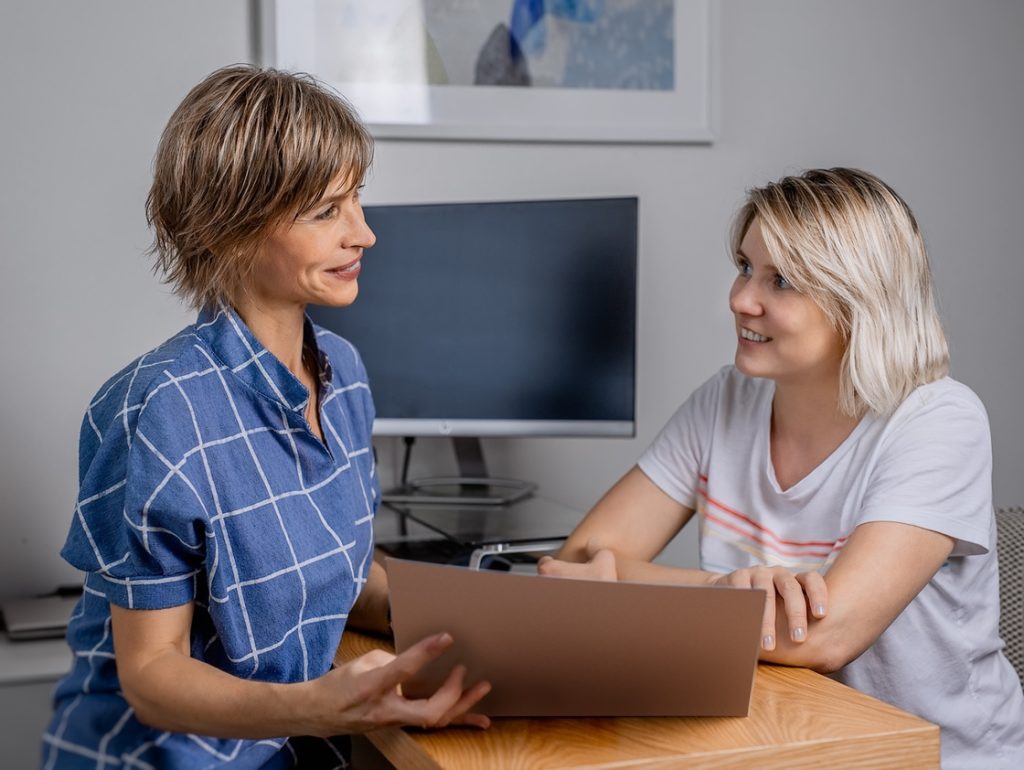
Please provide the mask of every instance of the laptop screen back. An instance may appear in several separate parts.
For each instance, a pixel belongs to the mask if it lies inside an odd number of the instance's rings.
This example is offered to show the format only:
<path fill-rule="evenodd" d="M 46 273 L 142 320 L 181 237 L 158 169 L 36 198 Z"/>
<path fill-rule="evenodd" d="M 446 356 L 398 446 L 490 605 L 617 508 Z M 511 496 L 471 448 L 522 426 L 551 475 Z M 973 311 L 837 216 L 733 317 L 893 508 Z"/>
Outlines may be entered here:
<path fill-rule="evenodd" d="M 448 631 L 455 639 L 453 646 L 402 687 L 407 697 L 425 697 L 435 691 L 455 663 L 467 665 L 467 686 L 486 678 L 493 688 L 475 710 L 494 716 L 746 716 L 757 661 L 764 592 L 759 590 L 589 581 L 487 571 L 477 572 L 458 567 L 387 559 L 396 649 L 401 652 L 428 635 Z"/>

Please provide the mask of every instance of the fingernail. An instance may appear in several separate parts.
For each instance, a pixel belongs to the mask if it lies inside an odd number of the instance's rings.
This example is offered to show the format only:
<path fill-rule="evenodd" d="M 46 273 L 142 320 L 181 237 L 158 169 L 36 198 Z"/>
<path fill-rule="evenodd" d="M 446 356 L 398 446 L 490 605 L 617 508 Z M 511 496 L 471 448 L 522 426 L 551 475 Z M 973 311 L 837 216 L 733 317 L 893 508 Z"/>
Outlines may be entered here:
<path fill-rule="evenodd" d="M 814 607 L 814 611 L 815 615 L 819 616 L 824 616 L 826 612 L 825 605 L 819 604 Z"/>
<path fill-rule="evenodd" d="M 442 644 L 449 644 L 452 640 L 453 642 L 453 638 L 448 632 L 444 632 L 438 636 L 438 642 Z"/>
<path fill-rule="evenodd" d="M 806 632 L 804 628 L 800 627 L 796 627 L 792 629 L 792 636 L 793 640 L 798 642 L 803 640 L 806 636 Z"/>
<path fill-rule="evenodd" d="M 767 635 L 763 637 L 762 643 L 762 647 L 767 650 L 772 650 L 774 647 L 774 637 L 771 635 Z"/>

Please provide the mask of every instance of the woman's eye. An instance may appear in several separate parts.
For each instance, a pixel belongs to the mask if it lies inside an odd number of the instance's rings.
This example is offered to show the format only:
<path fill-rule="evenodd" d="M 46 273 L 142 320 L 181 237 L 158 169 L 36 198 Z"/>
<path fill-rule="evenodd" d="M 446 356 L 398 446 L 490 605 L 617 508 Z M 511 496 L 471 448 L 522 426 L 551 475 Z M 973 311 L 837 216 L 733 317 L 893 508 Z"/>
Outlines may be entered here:
<path fill-rule="evenodd" d="M 745 260 L 740 259 L 736 261 L 737 268 L 741 276 L 748 277 L 752 274 L 752 269 L 750 264 Z"/>
<path fill-rule="evenodd" d="M 791 289 L 792 285 L 786 278 L 781 275 L 777 274 L 775 280 L 775 286 L 780 289 Z"/>
<path fill-rule="evenodd" d="M 332 218 L 338 209 L 337 204 L 333 204 L 326 209 L 315 216 L 315 219 L 320 220 L 326 220 Z"/>

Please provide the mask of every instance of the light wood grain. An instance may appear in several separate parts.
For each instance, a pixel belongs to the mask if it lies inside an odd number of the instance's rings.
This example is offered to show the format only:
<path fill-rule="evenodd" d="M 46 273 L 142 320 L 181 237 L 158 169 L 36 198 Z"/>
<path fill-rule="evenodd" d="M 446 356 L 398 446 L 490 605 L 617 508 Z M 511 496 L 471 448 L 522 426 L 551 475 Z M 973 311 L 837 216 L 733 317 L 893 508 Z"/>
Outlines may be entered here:
<path fill-rule="evenodd" d="M 369 739 L 396 767 L 417 770 L 476 770 L 483 767 L 499 770 L 563 770 L 639 768 L 646 770 L 761 768 L 937 768 L 939 764 L 939 734 L 938 727 L 809 670 L 761 665 L 756 674 L 749 717 L 743 718 L 663 718 L 495 719 L 489 731 L 455 728 L 433 731 L 387 729 L 368 734 Z M 375 648 L 392 649 L 381 640 L 346 631 L 338 657 L 348 660 Z"/>

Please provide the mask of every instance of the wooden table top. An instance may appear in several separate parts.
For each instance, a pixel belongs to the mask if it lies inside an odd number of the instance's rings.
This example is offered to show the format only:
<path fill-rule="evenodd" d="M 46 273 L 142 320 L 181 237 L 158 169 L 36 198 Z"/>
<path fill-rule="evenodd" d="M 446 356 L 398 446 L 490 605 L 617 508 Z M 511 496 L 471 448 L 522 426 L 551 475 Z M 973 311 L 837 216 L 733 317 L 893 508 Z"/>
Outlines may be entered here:
<path fill-rule="evenodd" d="M 490 729 L 451 728 L 432 731 L 390 728 L 367 734 L 369 741 L 398 768 L 417 770 L 517 770 L 589 768 L 662 770 L 760 768 L 939 768 L 939 727 L 809 670 L 761 664 L 756 674 L 749 717 L 742 718 L 495 718 Z M 394 649 L 382 640 L 346 630 L 339 654 L 349 660 L 374 648 Z"/>

